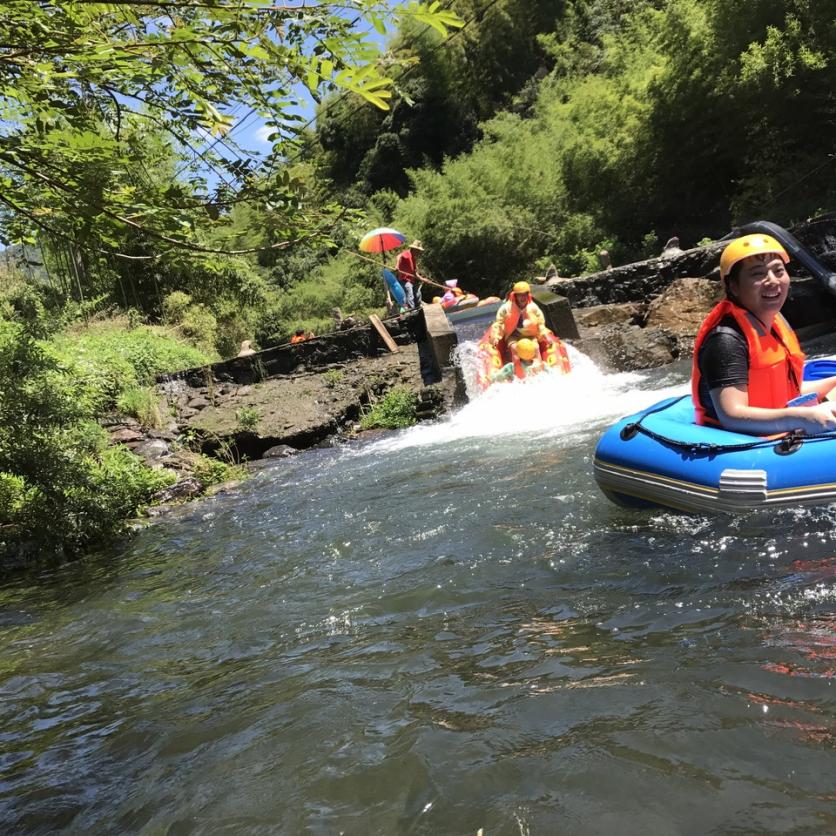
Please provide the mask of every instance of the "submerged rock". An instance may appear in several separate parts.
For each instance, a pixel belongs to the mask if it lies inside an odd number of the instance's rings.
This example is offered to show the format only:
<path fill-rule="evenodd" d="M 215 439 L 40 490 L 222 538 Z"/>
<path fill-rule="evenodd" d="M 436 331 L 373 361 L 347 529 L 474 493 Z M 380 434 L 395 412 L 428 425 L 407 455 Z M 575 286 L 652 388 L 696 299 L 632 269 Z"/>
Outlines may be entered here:
<path fill-rule="evenodd" d="M 294 455 L 301 451 L 286 444 L 280 444 L 269 448 L 262 454 L 262 458 L 286 458 Z"/>
<path fill-rule="evenodd" d="M 199 480 L 190 476 L 181 479 L 173 485 L 159 491 L 153 496 L 153 500 L 158 503 L 163 504 L 186 500 L 196 496 L 203 491 L 203 485 Z M 151 512 L 151 508 L 148 515 L 153 515 Z"/>

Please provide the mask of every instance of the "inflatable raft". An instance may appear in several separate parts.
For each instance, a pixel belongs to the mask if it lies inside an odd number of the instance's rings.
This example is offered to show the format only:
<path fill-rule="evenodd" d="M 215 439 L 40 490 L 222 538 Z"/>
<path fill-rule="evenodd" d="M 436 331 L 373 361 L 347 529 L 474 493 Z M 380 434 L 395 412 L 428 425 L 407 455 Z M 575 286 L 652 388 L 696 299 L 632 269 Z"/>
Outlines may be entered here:
<path fill-rule="evenodd" d="M 794 433 L 771 437 L 758 437 L 695 424 L 694 410 L 690 395 L 665 400 L 617 422 L 603 436 L 597 445 L 594 462 L 594 477 L 606 496 L 619 505 L 635 508 L 660 506 L 690 512 L 716 511 L 739 512 L 756 509 L 821 504 L 836 501 L 836 432 L 810 436 Z M 817 379 L 835 373 L 833 360 L 811 361 L 805 368 L 805 379 Z"/>
<path fill-rule="evenodd" d="M 483 390 L 488 388 L 494 381 L 494 375 L 512 360 L 503 340 L 495 348 L 490 341 L 491 327 L 489 327 L 477 344 L 477 373 L 476 377 L 478 386 Z M 546 369 L 567 374 L 572 368 L 565 345 L 556 335 L 549 330 L 545 336 L 538 341 L 541 357 Z M 517 361 L 514 367 L 515 378 L 525 378 L 525 372 Z"/>
<path fill-rule="evenodd" d="M 479 302 L 479 297 L 473 294 L 463 294 L 450 300 L 446 300 L 442 299 L 440 303 L 445 310 L 453 312 L 466 309 L 477 306 Z"/>

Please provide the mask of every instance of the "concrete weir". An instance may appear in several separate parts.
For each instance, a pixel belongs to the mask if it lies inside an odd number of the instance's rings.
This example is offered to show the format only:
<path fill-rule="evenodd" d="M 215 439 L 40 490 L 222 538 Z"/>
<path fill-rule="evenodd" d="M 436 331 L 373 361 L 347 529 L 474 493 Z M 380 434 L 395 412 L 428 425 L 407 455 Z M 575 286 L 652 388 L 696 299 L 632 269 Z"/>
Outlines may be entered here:
<path fill-rule="evenodd" d="M 463 393 L 463 383 L 457 367 L 452 363 L 452 351 L 458 344 L 460 334 L 466 334 L 467 339 L 475 339 L 483 333 L 494 319 L 501 302 L 484 306 L 451 312 L 445 311 L 440 304 L 424 305 L 427 339 L 436 368 L 441 376 L 456 374 L 460 389 Z M 535 301 L 543 311 L 547 326 L 561 339 L 573 340 L 580 336 L 568 299 L 542 287 L 533 287 L 531 293 Z"/>
<path fill-rule="evenodd" d="M 380 356 L 389 352 L 382 338 L 369 323 L 346 330 L 312 338 L 294 345 L 287 343 L 270 345 L 249 356 L 232 358 L 206 366 L 187 369 L 159 376 L 156 382 L 163 383 L 180 380 L 192 387 L 205 386 L 208 382 L 250 385 L 271 378 L 313 372 L 335 364 Z M 422 311 L 415 311 L 383 322 L 397 346 L 426 343 L 427 333 Z M 424 383 L 433 383 L 433 370 L 427 367 Z"/>

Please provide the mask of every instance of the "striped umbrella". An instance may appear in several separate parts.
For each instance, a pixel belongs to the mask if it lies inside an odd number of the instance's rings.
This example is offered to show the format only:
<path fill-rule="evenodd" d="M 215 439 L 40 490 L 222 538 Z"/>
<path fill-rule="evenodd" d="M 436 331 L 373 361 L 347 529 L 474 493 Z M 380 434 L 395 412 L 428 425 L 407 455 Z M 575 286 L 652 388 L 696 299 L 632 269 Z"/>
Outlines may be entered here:
<path fill-rule="evenodd" d="M 363 236 L 359 244 L 359 248 L 362 252 L 375 253 L 382 253 L 402 246 L 406 240 L 406 236 L 394 229 L 385 227 L 381 227 L 372 230 Z"/>

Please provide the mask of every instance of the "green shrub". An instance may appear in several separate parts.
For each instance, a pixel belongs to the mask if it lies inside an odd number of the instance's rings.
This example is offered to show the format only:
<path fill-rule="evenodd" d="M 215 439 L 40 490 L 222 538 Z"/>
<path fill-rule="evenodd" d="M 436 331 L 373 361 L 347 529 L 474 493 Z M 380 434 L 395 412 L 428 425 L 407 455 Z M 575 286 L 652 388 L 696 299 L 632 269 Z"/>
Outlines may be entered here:
<path fill-rule="evenodd" d="M 163 469 L 151 469 L 144 464 L 143 460 L 123 447 L 110 447 L 103 451 L 99 460 L 94 467 L 93 480 L 96 496 L 100 497 L 101 522 L 111 529 L 118 529 L 121 520 L 135 516 L 150 500 L 153 494 L 177 481 L 177 477 L 173 472 Z"/>
<path fill-rule="evenodd" d="M 181 291 L 176 291 L 167 295 L 164 299 L 162 305 L 162 319 L 164 323 L 176 325 L 181 323 L 186 312 L 192 303 L 192 297 Z"/>
<path fill-rule="evenodd" d="M 28 554 L 72 553 L 119 532 L 124 518 L 133 516 L 155 491 L 174 480 L 170 472 L 149 470 L 141 460 L 123 448 L 106 448 L 107 438 L 102 428 L 90 418 L 90 402 L 86 381 L 73 375 L 56 353 L 36 340 L 23 325 L 0 320 L 0 467 L 0 560 Z"/>
<path fill-rule="evenodd" d="M 191 343 L 201 350 L 207 352 L 214 352 L 217 334 L 217 319 L 207 307 L 201 304 L 189 306 L 184 313 L 179 326 L 182 333 Z"/>
<path fill-rule="evenodd" d="M 130 387 L 121 392 L 116 401 L 116 407 L 120 413 L 137 418 L 142 426 L 149 428 L 159 428 L 163 426 L 163 415 L 159 396 L 154 388 Z"/>
<path fill-rule="evenodd" d="M 236 418 L 239 428 L 246 430 L 254 430 L 258 423 L 261 416 L 258 410 L 250 407 L 241 407 L 236 412 Z"/>
<path fill-rule="evenodd" d="M 118 319 L 95 324 L 85 329 L 69 331 L 55 337 L 49 350 L 54 354 L 56 362 L 72 370 L 82 389 L 87 414 L 99 414 L 113 408 L 119 396 L 123 391 L 153 384 L 156 375 L 181 369 L 204 365 L 211 361 L 210 356 L 178 340 L 171 331 L 147 326 L 132 328 L 123 320 Z"/>
<path fill-rule="evenodd" d="M 218 459 L 203 455 L 197 455 L 193 471 L 194 477 L 200 482 L 204 489 L 213 484 L 217 484 L 239 478 L 243 472 L 242 467 Z"/>
<path fill-rule="evenodd" d="M 361 425 L 363 429 L 379 428 L 387 428 L 391 429 L 407 427 L 416 423 L 418 398 L 414 393 L 404 387 L 396 387 L 386 394 L 382 400 L 375 404 L 371 408 L 361 419 Z"/>
<path fill-rule="evenodd" d="M 327 387 L 331 388 L 343 380 L 344 375 L 342 371 L 338 369 L 332 369 L 327 371 L 323 375 L 323 381 Z"/>
<path fill-rule="evenodd" d="M 0 520 L 12 520 L 20 511 L 26 501 L 26 482 L 21 476 L 2 472 L 0 476 Z"/>
<path fill-rule="evenodd" d="M 298 280 L 284 292 L 271 297 L 263 309 L 259 311 L 254 324 L 254 335 L 260 343 L 285 341 L 298 327 L 319 335 L 333 330 L 333 309 L 339 307 L 344 315 L 360 316 L 369 312 L 379 312 L 384 303 L 385 294 L 380 261 L 372 262 L 358 259 L 350 254 L 342 254 L 324 264 L 317 265 L 305 277 Z M 394 262 L 394 257 L 389 257 L 390 267 Z"/>

